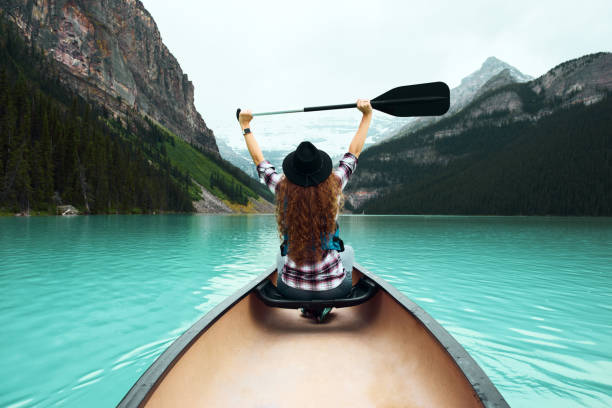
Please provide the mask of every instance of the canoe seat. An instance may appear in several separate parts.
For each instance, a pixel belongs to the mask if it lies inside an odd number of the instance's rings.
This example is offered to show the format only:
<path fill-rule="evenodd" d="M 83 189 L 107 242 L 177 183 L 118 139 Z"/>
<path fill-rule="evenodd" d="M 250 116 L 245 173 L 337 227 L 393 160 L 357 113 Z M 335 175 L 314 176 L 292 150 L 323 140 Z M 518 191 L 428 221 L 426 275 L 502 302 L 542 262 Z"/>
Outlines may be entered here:
<path fill-rule="evenodd" d="M 338 308 L 354 306 L 361 304 L 373 297 L 377 293 L 378 287 L 374 281 L 364 276 L 357 283 L 346 297 L 329 300 L 300 300 L 285 298 L 272 283 L 270 280 L 266 279 L 256 286 L 255 291 L 258 296 L 267 306 L 281 308 L 292 309 L 305 308 L 313 310 L 321 310 L 328 307 L 334 307 Z"/>

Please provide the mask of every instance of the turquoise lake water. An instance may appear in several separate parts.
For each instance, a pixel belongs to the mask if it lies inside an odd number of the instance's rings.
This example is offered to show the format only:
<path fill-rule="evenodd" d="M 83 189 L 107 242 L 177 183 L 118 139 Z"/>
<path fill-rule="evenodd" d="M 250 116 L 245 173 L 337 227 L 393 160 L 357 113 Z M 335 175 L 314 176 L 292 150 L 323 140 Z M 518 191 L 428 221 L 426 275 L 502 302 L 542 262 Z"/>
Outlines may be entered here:
<path fill-rule="evenodd" d="M 110 407 L 116 405 L 142 373 L 167 346 L 200 317 L 271 264 L 278 247 L 273 216 L 211 216 L 172 215 L 166 216 L 123 216 L 0 218 L 0 325 L 2 333 L 0 340 L 0 407 Z M 612 407 L 612 218 L 369 216 L 343 216 L 340 220 L 343 240 L 355 248 L 357 261 L 389 281 L 432 315 L 468 350 L 513 407 Z"/>

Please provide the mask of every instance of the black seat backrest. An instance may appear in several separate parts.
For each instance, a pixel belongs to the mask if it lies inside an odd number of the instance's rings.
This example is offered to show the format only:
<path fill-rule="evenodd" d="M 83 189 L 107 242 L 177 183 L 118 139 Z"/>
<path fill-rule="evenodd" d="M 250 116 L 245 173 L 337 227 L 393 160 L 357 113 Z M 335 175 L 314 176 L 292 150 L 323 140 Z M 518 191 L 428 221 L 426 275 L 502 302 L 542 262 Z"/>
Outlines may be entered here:
<path fill-rule="evenodd" d="M 354 306 L 362 303 L 370 299 L 376 294 L 378 287 L 374 281 L 364 276 L 352 287 L 351 291 L 346 297 L 329 300 L 298 300 L 285 298 L 272 283 L 269 279 L 266 279 L 256 286 L 255 291 L 260 299 L 268 306 L 272 307 L 293 309 L 304 308 L 319 310 L 328 307 L 334 307 L 338 308 Z"/>

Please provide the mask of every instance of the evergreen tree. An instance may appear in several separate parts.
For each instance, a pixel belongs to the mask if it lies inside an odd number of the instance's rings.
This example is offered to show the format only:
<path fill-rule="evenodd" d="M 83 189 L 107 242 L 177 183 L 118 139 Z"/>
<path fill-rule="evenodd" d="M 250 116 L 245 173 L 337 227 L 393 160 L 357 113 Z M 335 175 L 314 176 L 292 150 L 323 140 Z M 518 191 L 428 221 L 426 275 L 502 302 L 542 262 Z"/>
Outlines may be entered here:
<path fill-rule="evenodd" d="M 42 175 L 40 182 L 40 192 L 39 199 L 46 204 L 50 203 L 54 191 L 53 176 L 53 153 L 52 155 L 53 144 L 49 127 L 49 121 L 47 111 L 45 108 L 42 117 L 42 123 L 40 149 L 40 164 Z"/>
<path fill-rule="evenodd" d="M 23 212 L 29 212 L 32 199 L 32 188 L 30 174 L 30 150 L 29 146 L 30 142 L 30 114 L 29 105 L 24 103 L 24 110 L 19 124 L 18 139 L 16 147 L 14 151 L 14 160 L 12 161 L 14 176 L 14 180 L 12 184 L 16 196 L 19 209 Z"/>

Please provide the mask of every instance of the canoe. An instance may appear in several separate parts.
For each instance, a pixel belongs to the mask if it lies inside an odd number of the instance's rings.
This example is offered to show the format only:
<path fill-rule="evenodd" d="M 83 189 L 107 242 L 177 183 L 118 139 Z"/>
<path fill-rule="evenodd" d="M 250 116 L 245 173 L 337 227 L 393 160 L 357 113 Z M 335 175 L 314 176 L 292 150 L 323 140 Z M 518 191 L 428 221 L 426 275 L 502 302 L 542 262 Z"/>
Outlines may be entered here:
<path fill-rule="evenodd" d="M 426 312 L 388 283 L 360 265 L 355 265 L 353 275 L 355 304 L 350 306 L 350 299 L 331 312 L 323 324 L 304 317 L 290 305 L 274 297 L 276 270 L 270 268 L 209 312 L 169 346 L 146 371 L 123 398 L 117 407 L 425 407 L 509 407 L 505 400 L 484 372 L 459 343 Z"/>

